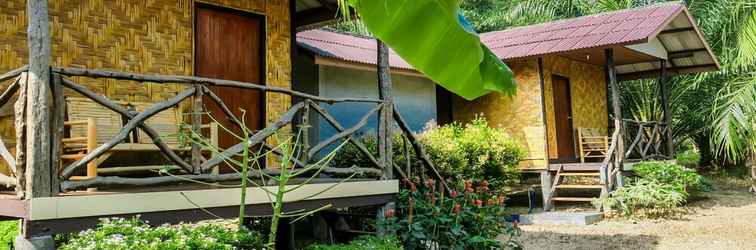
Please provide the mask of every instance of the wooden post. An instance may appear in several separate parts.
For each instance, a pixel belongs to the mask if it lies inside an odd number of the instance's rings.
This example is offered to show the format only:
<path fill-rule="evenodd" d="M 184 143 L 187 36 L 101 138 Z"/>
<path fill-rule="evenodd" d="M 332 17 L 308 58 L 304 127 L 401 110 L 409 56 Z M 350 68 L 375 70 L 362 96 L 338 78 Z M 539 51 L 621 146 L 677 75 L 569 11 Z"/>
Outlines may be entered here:
<path fill-rule="evenodd" d="M 548 133 L 547 114 L 545 100 L 546 96 L 545 95 L 545 75 L 543 63 L 543 60 L 540 56 L 537 61 L 538 65 L 540 90 L 541 98 L 541 115 L 543 127 L 544 131 L 543 130 L 544 136 L 544 152 L 545 154 L 544 159 L 545 167 L 548 171 L 549 167 L 549 146 Z"/>
<path fill-rule="evenodd" d="M 97 130 L 96 123 L 94 118 L 87 118 L 87 153 L 91 153 L 93 151 L 97 148 Z M 87 164 L 86 175 L 87 179 L 95 179 L 98 175 L 98 160 L 96 159 Z M 88 188 L 87 191 L 89 192 L 93 192 L 97 191 L 97 188 Z"/>
<path fill-rule="evenodd" d="M 379 90 L 379 97 L 385 104 L 381 110 L 379 117 L 378 126 L 379 157 L 381 158 L 383 172 L 382 179 L 393 179 L 393 162 L 392 139 L 393 135 L 392 131 L 393 125 L 392 121 L 393 117 L 393 107 L 392 86 L 390 73 L 389 56 L 389 50 L 385 43 L 377 39 L 377 67 Z"/>
<path fill-rule="evenodd" d="M 47 0 L 27 0 L 28 30 L 29 58 L 29 67 L 27 87 L 26 129 L 26 146 L 26 198 L 47 197 L 51 196 L 51 178 L 53 178 L 51 170 L 50 143 L 50 69 L 51 55 L 50 34 L 49 30 Z"/>
<path fill-rule="evenodd" d="M 195 84 L 195 91 L 193 99 L 193 109 L 191 117 L 192 132 L 197 134 L 201 134 L 202 119 L 203 103 L 203 96 L 204 92 L 201 84 Z M 196 175 L 201 173 L 201 163 L 202 158 L 200 145 L 197 143 L 192 143 L 191 148 L 191 163 L 193 170 Z"/>
<path fill-rule="evenodd" d="M 614 61 L 614 54 L 612 48 L 605 49 L 606 65 L 608 84 L 611 90 L 612 104 L 615 129 L 619 129 L 619 135 L 617 141 L 613 142 L 617 145 L 616 149 L 617 159 L 620 165 L 618 166 L 621 171 L 623 168 L 622 163 L 624 160 L 624 154 L 625 150 L 624 145 L 624 140 L 625 132 L 622 123 L 622 115 L 621 111 L 619 89 Z"/>
<path fill-rule="evenodd" d="M 26 121 L 27 91 L 28 73 L 25 72 L 20 75 L 21 79 L 19 83 L 19 94 L 14 106 L 14 117 L 16 141 L 16 173 L 17 181 L 16 192 L 18 197 L 21 198 L 25 197 L 26 191 L 26 129 L 27 131 Z"/>
<path fill-rule="evenodd" d="M 301 139 L 299 139 L 301 142 L 301 146 L 300 150 L 302 152 L 300 160 L 305 163 L 309 163 L 309 158 L 307 153 L 310 148 L 310 136 L 309 132 L 310 128 L 310 106 L 306 100 L 302 101 L 306 103 L 302 112 L 301 122 L 299 126 Z"/>
<path fill-rule="evenodd" d="M 60 181 L 58 177 L 58 171 L 61 167 L 62 145 L 62 139 L 64 135 L 65 112 L 66 108 L 65 105 L 64 88 L 62 84 L 62 76 L 58 74 L 53 74 L 53 78 L 51 87 L 53 102 L 53 107 L 51 127 L 51 135 L 50 139 L 51 149 L 51 176 L 52 174 L 51 183 L 51 194 L 53 195 L 57 194 L 60 189 Z"/>
<path fill-rule="evenodd" d="M 660 72 L 659 85 L 661 97 L 661 101 L 663 108 L 663 118 L 666 125 L 666 132 L 664 136 L 666 137 L 666 142 L 667 156 L 673 158 L 675 154 L 674 149 L 674 144 L 672 134 L 672 115 L 670 111 L 669 102 L 669 90 L 666 79 L 667 75 L 667 71 L 666 67 L 667 61 L 665 60 L 660 60 Z"/>

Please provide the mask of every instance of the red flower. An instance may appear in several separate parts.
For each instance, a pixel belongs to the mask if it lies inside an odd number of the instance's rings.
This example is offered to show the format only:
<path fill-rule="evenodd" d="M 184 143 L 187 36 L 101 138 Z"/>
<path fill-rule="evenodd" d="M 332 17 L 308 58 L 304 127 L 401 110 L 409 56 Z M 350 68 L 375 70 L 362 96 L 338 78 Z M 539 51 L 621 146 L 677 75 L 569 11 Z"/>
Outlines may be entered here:
<path fill-rule="evenodd" d="M 394 217 L 395 212 L 394 209 L 388 208 L 390 209 L 385 210 L 384 213 L 384 217 L 386 218 L 390 218 Z"/>
<path fill-rule="evenodd" d="M 480 207 L 482 207 L 483 202 L 481 201 L 483 200 L 476 199 L 474 202 L 475 206 Z"/>
<path fill-rule="evenodd" d="M 454 212 L 456 213 L 460 213 L 462 209 L 461 210 L 461 205 L 458 203 L 457 202 L 454 206 Z"/>
<path fill-rule="evenodd" d="M 452 190 L 451 195 L 450 193 L 451 197 L 451 198 L 455 198 L 459 195 L 458 194 L 456 190 Z"/>
<path fill-rule="evenodd" d="M 505 200 L 505 196 L 502 195 L 498 197 L 498 200 L 499 206 L 503 207 L 504 205 Z"/>
<path fill-rule="evenodd" d="M 410 188 L 411 192 L 416 192 L 417 190 L 417 189 L 414 183 L 410 183 Z"/>
<path fill-rule="evenodd" d="M 487 180 L 485 180 L 480 184 L 484 187 L 488 187 L 489 183 Z"/>
<path fill-rule="evenodd" d="M 471 189 L 472 187 L 472 181 L 470 180 L 466 180 L 464 183 L 465 189 Z"/>

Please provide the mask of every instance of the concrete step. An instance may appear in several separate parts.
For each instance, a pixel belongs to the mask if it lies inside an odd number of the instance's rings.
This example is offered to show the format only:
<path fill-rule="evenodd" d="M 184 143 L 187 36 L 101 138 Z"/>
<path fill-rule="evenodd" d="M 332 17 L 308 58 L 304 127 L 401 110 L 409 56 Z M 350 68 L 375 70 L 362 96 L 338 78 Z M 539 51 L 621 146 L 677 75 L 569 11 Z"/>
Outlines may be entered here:
<path fill-rule="evenodd" d="M 603 214 L 598 212 L 539 212 L 536 213 L 520 215 L 519 218 L 521 224 L 538 224 L 561 225 L 588 225 L 593 224 L 603 219 Z"/>
<path fill-rule="evenodd" d="M 589 202 L 593 201 L 594 198 L 592 197 L 552 197 L 551 200 L 554 201 L 566 201 L 585 202 Z"/>
<path fill-rule="evenodd" d="M 561 184 L 556 186 L 557 189 L 600 189 L 604 187 L 601 185 L 591 185 L 573 184 Z"/>

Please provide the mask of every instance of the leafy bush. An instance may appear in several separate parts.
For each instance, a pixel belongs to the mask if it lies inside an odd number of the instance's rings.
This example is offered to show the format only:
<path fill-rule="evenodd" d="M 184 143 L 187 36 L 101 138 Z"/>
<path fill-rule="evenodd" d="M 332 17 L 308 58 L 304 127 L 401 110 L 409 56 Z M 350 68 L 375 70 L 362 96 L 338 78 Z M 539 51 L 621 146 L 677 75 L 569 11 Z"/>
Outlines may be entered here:
<path fill-rule="evenodd" d="M 19 234 L 18 224 L 19 222 L 15 220 L 11 221 L 0 221 L 0 250 L 4 250 L 9 249 L 9 246 L 15 241 L 15 237 Z"/>
<path fill-rule="evenodd" d="M 502 128 L 490 128 L 484 118 L 479 117 L 467 124 L 452 123 L 448 125 L 440 126 L 429 125 L 419 137 L 428 155 L 442 175 L 457 180 L 473 179 L 478 180 L 490 180 L 492 189 L 498 189 L 504 186 L 512 185 L 518 181 L 520 173 L 516 166 L 525 154 L 524 149 L 513 140 Z M 342 147 L 330 163 L 332 167 L 349 167 L 353 166 L 370 167 L 375 165 L 351 142 Z M 404 149 L 405 145 L 400 136 L 395 135 L 393 145 L 394 162 L 400 166 L 405 166 Z M 373 155 L 377 155 L 377 141 L 375 135 L 364 135 L 359 139 Z M 421 164 L 414 155 L 411 145 L 407 145 L 410 149 L 411 164 L 416 169 L 420 169 Z"/>
<path fill-rule="evenodd" d="M 59 249 L 63 250 L 70 249 L 106 249 L 110 250 L 145 249 L 173 249 L 177 250 L 184 249 L 205 249 L 209 250 L 220 249 L 263 249 L 262 237 L 256 232 L 245 230 L 230 229 L 218 224 L 185 225 L 151 227 L 137 218 L 127 219 L 115 218 L 104 220 L 95 228 L 72 235 L 65 239 Z"/>
<path fill-rule="evenodd" d="M 421 134 L 421 140 L 438 170 L 445 176 L 451 177 L 457 180 L 473 179 L 478 180 L 488 179 L 494 189 L 514 184 L 518 181 L 520 173 L 517 165 L 524 156 L 524 151 L 502 128 L 490 128 L 484 118 L 479 117 L 467 124 L 463 125 L 456 123 L 438 127 L 431 127 Z"/>
<path fill-rule="evenodd" d="M 677 164 L 690 168 L 695 168 L 699 166 L 699 163 L 701 158 L 700 153 L 693 149 L 689 149 L 682 152 L 677 153 L 676 156 L 676 160 Z"/>
<path fill-rule="evenodd" d="M 692 191 L 709 191 L 709 187 L 706 186 L 706 182 L 703 177 L 691 169 L 689 169 L 677 164 L 661 161 L 649 161 L 647 162 L 642 162 L 635 165 L 633 170 L 639 178 L 654 181 L 663 184 L 671 185 L 676 190 L 680 192 L 685 193 Z"/>
<path fill-rule="evenodd" d="M 390 232 L 394 232 L 404 245 L 405 249 L 436 249 L 441 246 L 445 249 L 481 249 L 520 248 L 518 244 L 510 239 L 521 234 L 517 224 L 507 222 L 508 215 L 505 210 L 504 203 L 505 199 L 504 195 L 490 191 L 486 181 L 481 182 L 478 187 L 473 187 L 473 182 L 469 181 L 447 193 L 431 179 L 420 185 L 417 180 L 413 182 L 405 181 L 406 187 L 398 194 L 396 210 L 387 210 L 384 215 L 385 219 L 381 222 Z M 503 242 L 498 239 L 502 234 L 510 236 L 508 240 Z"/>
<path fill-rule="evenodd" d="M 314 250 L 355 250 L 359 249 L 370 250 L 402 250 L 403 248 L 399 243 L 397 239 L 391 237 L 382 239 L 374 236 L 361 236 L 348 244 L 332 245 L 312 245 L 307 249 Z"/>
<path fill-rule="evenodd" d="M 683 204 L 687 197 L 687 193 L 678 191 L 676 188 L 668 184 L 663 184 L 656 181 L 645 179 L 639 179 L 623 187 L 619 188 L 612 192 L 610 197 L 600 202 L 603 206 L 615 209 L 621 216 L 628 217 L 647 217 L 654 218 L 671 215 L 677 212 L 677 208 Z"/>
<path fill-rule="evenodd" d="M 707 180 L 692 170 L 676 164 L 658 161 L 650 161 L 636 164 L 633 169 L 637 176 L 628 179 L 626 185 L 611 192 L 609 197 L 595 200 L 594 204 L 614 209 L 623 217 L 644 217 L 653 218 L 673 215 L 682 211 L 678 208 L 684 204 L 692 191 L 711 191 L 711 186 Z"/>

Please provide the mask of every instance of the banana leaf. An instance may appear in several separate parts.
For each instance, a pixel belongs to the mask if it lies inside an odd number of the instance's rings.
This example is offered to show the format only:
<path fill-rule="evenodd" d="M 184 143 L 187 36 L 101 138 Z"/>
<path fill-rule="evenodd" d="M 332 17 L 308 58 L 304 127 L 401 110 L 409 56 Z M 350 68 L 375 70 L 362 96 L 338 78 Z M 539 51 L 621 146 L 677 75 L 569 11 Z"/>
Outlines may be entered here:
<path fill-rule="evenodd" d="M 516 87 L 511 70 L 484 45 L 472 27 L 461 14 L 459 8 L 460 0 L 348 0 L 350 5 L 355 9 L 361 20 L 373 35 L 384 42 L 400 56 L 417 70 L 448 90 L 466 99 L 471 100 L 494 91 L 514 96 Z"/>

